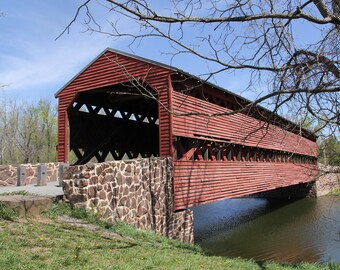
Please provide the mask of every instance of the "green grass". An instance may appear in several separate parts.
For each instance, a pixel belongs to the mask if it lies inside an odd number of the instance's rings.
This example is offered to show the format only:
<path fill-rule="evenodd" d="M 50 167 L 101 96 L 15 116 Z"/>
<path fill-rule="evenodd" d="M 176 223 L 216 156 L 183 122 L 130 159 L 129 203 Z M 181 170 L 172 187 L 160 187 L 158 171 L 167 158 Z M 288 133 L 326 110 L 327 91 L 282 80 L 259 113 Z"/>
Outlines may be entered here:
<path fill-rule="evenodd" d="M 340 196 L 340 188 L 337 188 L 333 189 L 330 193 L 330 195 L 335 196 Z"/>
<path fill-rule="evenodd" d="M 26 191 L 22 190 L 21 191 L 17 191 L 2 193 L 0 193 L 0 196 L 4 196 L 17 195 L 30 195 L 30 193 Z"/>
<path fill-rule="evenodd" d="M 52 208 L 41 221 L 12 222 L 5 220 L 0 220 L 0 269 L 7 269 L 140 269 L 239 269 L 260 270 L 265 269 L 269 270 L 292 269 L 340 269 L 340 265 L 297 264 L 299 265 L 272 263 L 274 262 L 259 262 L 250 260 L 234 259 L 205 255 L 198 246 L 184 244 L 155 235 L 153 232 L 147 232 L 136 230 L 122 223 L 110 224 L 96 221 L 95 216 L 78 209 L 72 209 L 68 204 L 54 204 Z M 109 237 L 100 232 L 90 232 L 84 228 L 78 228 L 68 224 L 56 223 L 56 216 L 66 214 L 93 222 L 109 231 L 118 233 L 127 237 L 122 240 Z"/>
<path fill-rule="evenodd" d="M 17 217 L 17 215 L 14 210 L 11 209 L 7 207 L 2 203 L 0 201 L 0 220 L 7 220 L 14 221 Z"/>

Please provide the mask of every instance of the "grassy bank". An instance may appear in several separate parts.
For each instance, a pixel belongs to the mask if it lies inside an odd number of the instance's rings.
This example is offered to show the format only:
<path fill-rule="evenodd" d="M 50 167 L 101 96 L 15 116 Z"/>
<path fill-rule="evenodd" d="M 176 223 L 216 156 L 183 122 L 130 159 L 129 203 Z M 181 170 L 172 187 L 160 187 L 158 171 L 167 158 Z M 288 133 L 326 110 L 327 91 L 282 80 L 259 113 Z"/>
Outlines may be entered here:
<path fill-rule="evenodd" d="M 0 269 L 7 269 L 252 269 L 340 269 L 340 265 L 300 264 L 296 265 L 267 262 L 258 262 L 249 260 L 233 259 L 205 255 L 196 245 L 185 245 L 177 241 L 173 241 L 157 236 L 151 232 L 141 232 L 121 223 L 113 224 L 108 224 L 96 221 L 95 217 L 89 215 L 82 210 L 73 210 L 66 204 L 54 205 L 49 213 L 39 220 L 22 221 L 16 220 L 11 213 L 9 219 L 0 219 Z M 64 214 L 94 223 L 102 229 L 95 229 L 86 227 L 78 227 L 64 222 L 58 221 Z"/>
<path fill-rule="evenodd" d="M 340 188 L 335 188 L 337 189 L 333 189 L 330 193 L 331 196 L 340 196 Z"/>

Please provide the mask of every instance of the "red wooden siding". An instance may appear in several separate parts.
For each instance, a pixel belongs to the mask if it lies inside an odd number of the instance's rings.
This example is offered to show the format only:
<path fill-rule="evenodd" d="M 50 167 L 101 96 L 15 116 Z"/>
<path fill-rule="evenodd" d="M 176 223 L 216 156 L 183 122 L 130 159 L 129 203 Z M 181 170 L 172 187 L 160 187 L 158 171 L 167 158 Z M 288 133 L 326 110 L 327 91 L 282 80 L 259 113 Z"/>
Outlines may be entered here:
<path fill-rule="evenodd" d="M 160 137 L 159 146 L 160 156 L 162 157 L 169 156 L 171 155 L 172 143 L 172 136 L 170 127 L 170 123 L 171 113 L 170 115 L 169 88 L 171 84 L 169 80 L 170 74 L 167 79 L 166 89 L 165 87 L 164 91 L 160 91 L 159 94 L 158 99 L 159 103 L 158 107 L 159 111 L 159 117 L 160 121 L 159 130 L 159 139 Z"/>
<path fill-rule="evenodd" d="M 67 114 L 66 110 L 61 110 L 60 107 L 61 100 L 59 98 L 58 113 L 58 139 L 57 156 L 57 160 L 60 162 L 67 162 L 68 160 L 68 152 L 67 148 L 68 142 L 68 127 L 66 123 L 68 122 L 67 118 Z"/>
<path fill-rule="evenodd" d="M 58 111 L 59 115 L 58 124 L 59 122 L 58 135 L 58 161 L 63 162 L 67 161 L 68 146 L 67 137 L 67 132 L 68 120 L 65 116 L 68 108 L 72 103 L 78 92 L 86 91 L 139 79 L 145 82 L 159 94 L 159 99 L 166 107 L 168 104 L 168 81 L 169 75 L 174 71 L 162 67 L 123 55 L 107 50 L 95 61 L 73 80 L 60 92 L 56 95 L 59 99 L 59 106 Z M 160 155 L 170 155 L 171 142 L 170 141 L 169 120 L 169 115 L 164 108 L 160 106 L 159 111 L 160 145 Z"/>
<path fill-rule="evenodd" d="M 317 147 L 315 141 L 300 136 L 274 125 L 240 113 L 226 116 L 207 117 L 211 114 L 233 111 L 221 106 L 173 90 L 171 76 L 176 73 L 183 74 L 179 70 L 149 61 L 110 50 L 108 49 L 57 94 L 59 99 L 58 134 L 58 162 L 65 162 L 68 158 L 68 120 L 67 111 L 79 92 L 93 90 L 137 80 L 145 82 L 158 94 L 159 140 L 159 156 L 173 156 L 174 184 L 174 198 L 176 210 L 184 209 L 192 206 L 227 198 L 233 198 L 282 187 L 313 181 L 316 168 L 316 164 L 302 164 L 315 161 Z M 285 152 L 300 154 L 306 156 L 295 159 L 293 154 L 288 162 L 283 162 L 284 158 L 261 158 L 257 159 L 240 157 L 232 160 L 223 156 L 224 162 L 211 154 L 204 160 L 187 160 L 194 157 L 195 143 L 199 146 L 203 142 L 208 144 L 203 146 L 209 151 L 209 145 L 218 142 L 224 147 L 219 153 L 230 148 L 229 144 L 236 144 L 237 149 L 243 145 L 242 151 L 249 150 L 246 155 L 253 151 L 266 152 L 271 155 L 267 149 L 282 151 L 279 155 L 289 155 Z M 189 147 L 188 152 L 182 154 L 182 160 L 176 160 L 177 154 L 182 151 L 180 147 Z M 180 114 L 202 113 L 207 115 L 181 115 Z M 199 143 L 187 138 L 200 139 Z M 216 88 L 210 88 L 214 91 L 223 91 Z M 175 156 L 175 148 L 180 149 Z M 294 164 L 296 160 L 301 163 Z"/>
<path fill-rule="evenodd" d="M 235 198 L 273 189 L 312 181 L 315 175 L 315 169 L 316 165 L 308 164 L 277 163 L 261 162 L 253 162 L 195 161 L 174 161 L 174 178 L 175 210 L 185 209 L 192 206 L 215 201 L 219 199 Z"/>
<path fill-rule="evenodd" d="M 180 116 L 176 114 L 186 114 L 196 112 L 206 114 L 211 114 L 225 112 L 233 112 L 225 108 L 203 100 L 173 91 L 172 98 L 174 114 L 173 119 L 173 135 L 193 138 L 204 137 L 213 139 L 216 138 L 224 139 L 233 143 L 256 147 L 285 151 L 312 156 L 316 156 L 317 152 L 317 148 L 316 143 L 310 140 L 273 125 L 261 121 L 246 115 L 239 113 L 234 115 L 210 117 L 202 115 L 194 115 Z"/>

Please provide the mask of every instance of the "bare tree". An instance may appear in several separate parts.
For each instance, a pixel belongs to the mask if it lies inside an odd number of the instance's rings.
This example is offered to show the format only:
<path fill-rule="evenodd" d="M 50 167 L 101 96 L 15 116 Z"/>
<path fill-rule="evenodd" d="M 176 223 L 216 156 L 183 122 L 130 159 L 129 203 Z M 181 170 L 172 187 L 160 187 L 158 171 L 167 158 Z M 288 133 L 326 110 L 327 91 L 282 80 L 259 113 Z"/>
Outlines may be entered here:
<path fill-rule="evenodd" d="M 303 116 L 314 119 L 320 129 L 326 128 L 327 132 L 338 135 L 340 123 L 339 107 L 340 77 L 339 63 L 340 49 L 340 2 L 336 0 L 298 0 L 292 1 L 270 0 L 261 1 L 253 0 L 228 1 L 222 0 L 182 0 L 162 1 L 161 7 L 158 1 L 138 0 L 117 1 L 111 0 L 95 1 L 87 0 L 79 8 L 74 19 L 64 31 L 68 31 L 73 22 L 85 11 L 85 24 L 88 30 L 103 33 L 116 38 L 126 37 L 131 39 L 131 44 L 138 44 L 145 39 L 152 38 L 167 40 L 171 45 L 171 51 L 166 51 L 174 57 L 187 53 L 211 63 L 211 70 L 204 76 L 207 81 L 218 75 L 247 71 L 249 80 L 244 90 L 258 91 L 257 99 L 247 106 L 253 106 L 260 103 L 279 113 Z M 97 23 L 93 10 L 97 4 L 106 7 L 108 14 L 108 25 Z M 128 20 L 130 27 L 126 27 L 126 20 Z"/>
<path fill-rule="evenodd" d="M 0 119 L 1 156 L 1 164 L 5 164 L 9 162 L 12 163 L 19 163 L 19 155 L 17 151 L 17 142 L 18 130 L 19 122 L 20 108 L 15 101 L 11 100 L 2 99 L 0 103 L 1 108 Z"/>
<path fill-rule="evenodd" d="M 39 100 L 38 104 L 33 104 L 19 103 L 14 100 L 3 98 L 0 101 L 0 164 L 10 164 L 34 162 L 50 162 L 56 160 L 56 152 L 55 148 L 57 137 L 56 133 L 57 128 L 56 109 L 49 101 L 43 100 Z"/>
<path fill-rule="evenodd" d="M 56 114 L 54 109 L 49 101 L 39 100 L 38 104 L 24 105 L 21 110 L 18 125 L 17 147 L 23 163 L 36 162 L 43 162 L 55 160 L 56 156 L 55 157 L 56 133 Z"/>
<path fill-rule="evenodd" d="M 52 105 L 50 101 L 44 100 L 39 100 L 39 101 L 36 107 L 38 114 L 39 123 L 38 124 L 38 131 L 36 136 L 40 137 L 37 140 L 38 143 L 39 141 L 38 154 L 36 158 L 38 162 L 42 160 L 43 161 L 50 161 L 56 159 L 56 152 L 55 148 L 57 137 L 57 111 L 56 107 Z"/>

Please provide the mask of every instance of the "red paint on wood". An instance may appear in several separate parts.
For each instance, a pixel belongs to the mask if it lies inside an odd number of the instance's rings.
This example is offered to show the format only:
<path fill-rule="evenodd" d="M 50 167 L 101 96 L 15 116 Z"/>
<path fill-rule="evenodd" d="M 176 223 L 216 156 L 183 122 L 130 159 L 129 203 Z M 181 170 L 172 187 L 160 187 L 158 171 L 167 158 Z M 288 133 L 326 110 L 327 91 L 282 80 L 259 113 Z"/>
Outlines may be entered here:
<path fill-rule="evenodd" d="M 160 66 L 145 62 L 108 50 L 107 50 L 95 61 L 90 65 L 57 94 L 59 100 L 58 115 L 58 162 L 67 162 L 68 148 L 67 136 L 68 119 L 64 116 L 67 110 L 79 92 L 91 90 L 107 86 L 120 84 L 138 79 L 143 81 L 149 85 L 159 96 L 159 101 L 162 106 L 159 106 L 159 119 L 160 141 L 160 155 L 163 156 L 171 155 L 170 149 L 171 147 L 171 137 L 169 129 L 169 114 L 165 108 L 169 105 L 168 87 L 169 85 L 169 76 L 173 71 Z"/>
<path fill-rule="evenodd" d="M 316 175 L 316 165 L 306 164 L 280 163 L 258 162 L 230 161 L 174 161 L 174 193 L 175 209 L 179 210 L 198 205 L 215 201 L 221 199 L 233 198 L 253 194 L 259 192 L 313 181 Z"/>
<path fill-rule="evenodd" d="M 173 92 L 173 108 L 174 112 L 173 121 L 173 129 L 174 135 L 192 138 L 200 136 L 222 138 L 228 140 L 232 143 L 277 150 L 290 152 L 313 156 L 317 156 L 317 147 L 315 142 L 303 137 L 290 132 L 281 128 L 240 113 L 239 114 L 210 117 L 206 115 L 225 112 L 232 112 L 232 110 L 186 95 L 177 92 Z M 200 113 L 205 115 L 192 115 L 192 113 Z"/>
<path fill-rule="evenodd" d="M 217 93 L 220 99 L 213 98 L 216 104 L 174 91 L 172 86 L 171 75 L 177 71 L 159 64 L 128 56 L 111 50 L 107 50 L 77 76 L 56 95 L 59 99 L 58 118 L 58 161 L 66 162 L 68 158 L 68 121 L 67 110 L 72 104 L 78 93 L 108 86 L 120 84 L 134 80 L 141 80 L 148 84 L 157 94 L 159 103 L 158 111 L 159 117 L 159 156 L 173 156 L 174 182 L 174 198 L 176 211 L 196 205 L 222 199 L 242 196 L 286 186 L 312 181 L 315 174 L 315 165 L 283 162 L 283 157 L 276 161 L 269 157 L 261 158 L 259 154 L 249 156 L 249 161 L 245 161 L 245 155 L 242 151 L 238 162 L 237 153 L 233 149 L 232 160 L 228 160 L 225 149 L 221 153 L 221 160 L 205 161 L 203 149 L 198 145 L 192 147 L 183 158 L 188 160 L 196 149 L 197 161 L 185 160 L 176 160 L 174 142 L 176 136 L 219 142 L 224 142 L 268 149 L 272 149 L 316 157 L 316 142 L 295 134 L 273 124 L 269 124 L 244 114 L 238 114 L 210 117 L 202 115 L 189 115 L 193 113 L 213 114 L 233 111 L 219 105 L 227 104 L 231 94 L 224 95 L 223 91 L 210 87 L 212 92 Z M 214 154 L 216 150 L 215 146 L 209 148 L 210 159 L 216 159 Z"/>

